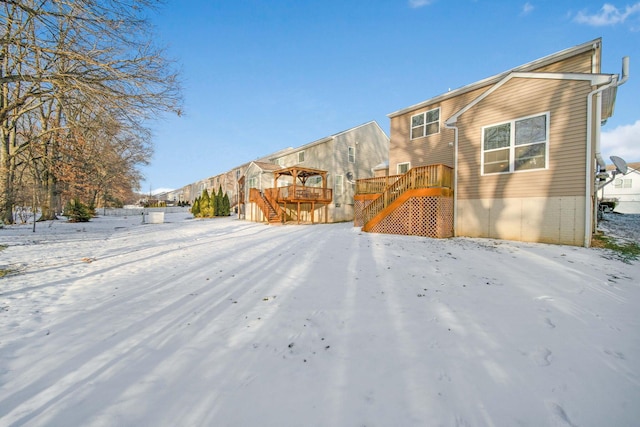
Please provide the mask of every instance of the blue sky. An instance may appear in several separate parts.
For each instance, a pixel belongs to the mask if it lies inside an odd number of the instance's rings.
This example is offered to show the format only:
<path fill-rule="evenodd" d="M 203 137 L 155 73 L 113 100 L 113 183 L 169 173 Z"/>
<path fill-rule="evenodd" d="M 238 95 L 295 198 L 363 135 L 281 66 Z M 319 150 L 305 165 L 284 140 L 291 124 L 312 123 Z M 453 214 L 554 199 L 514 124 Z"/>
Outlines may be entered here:
<path fill-rule="evenodd" d="M 155 153 L 150 166 L 143 168 L 142 192 L 172 189 L 230 170 L 234 167 L 287 147 L 296 147 L 375 119 L 388 135 L 389 121 L 387 114 L 558 51 L 598 38 L 603 37 L 603 73 L 620 73 L 622 56 L 631 56 L 630 80 L 619 88 L 615 113 L 603 129 L 603 155 L 619 155 L 629 161 L 640 161 L 640 2 L 588 1 L 377 0 L 308 0 L 167 0 L 163 7 L 149 16 L 156 29 L 155 42 L 168 47 L 166 54 L 177 62 L 184 84 L 184 116 L 160 116 L 152 125 Z"/>

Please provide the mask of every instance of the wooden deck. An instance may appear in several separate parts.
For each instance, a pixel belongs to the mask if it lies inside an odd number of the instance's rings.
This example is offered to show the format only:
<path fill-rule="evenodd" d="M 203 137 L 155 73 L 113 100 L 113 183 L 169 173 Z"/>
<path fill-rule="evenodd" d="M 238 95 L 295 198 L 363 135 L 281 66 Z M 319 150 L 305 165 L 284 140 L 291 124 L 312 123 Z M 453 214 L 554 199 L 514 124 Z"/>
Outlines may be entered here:
<path fill-rule="evenodd" d="M 413 168 L 403 175 L 399 175 L 358 180 L 355 201 L 355 212 L 354 225 L 362 227 L 363 231 L 370 231 L 396 234 L 423 235 L 431 237 L 451 237 L 453 229 L 453 212 L 452 205 L 453 169 L 445 165 L 436 164 Z"/>
<path fill-rule="evenodd" d="M 332 190 L 326 188 L 302 186 L 298 185 L 293 185 L 285 187 L 281 187 L 273 189 L 268 189 L 268 191 L 273 191 L 273 197 L 276 202 L 281 203 L 305 203 L 309 202 L 320 203 L 330 203 L 332 199 Z"/>

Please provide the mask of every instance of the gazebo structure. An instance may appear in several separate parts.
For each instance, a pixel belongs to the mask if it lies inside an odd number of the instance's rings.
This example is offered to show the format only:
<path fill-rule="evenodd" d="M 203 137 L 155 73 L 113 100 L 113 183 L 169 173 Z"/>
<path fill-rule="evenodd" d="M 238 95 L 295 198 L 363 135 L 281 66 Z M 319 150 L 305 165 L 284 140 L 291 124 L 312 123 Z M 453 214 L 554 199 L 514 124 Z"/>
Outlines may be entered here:
<path fill-rule="evenodd" d="M 317 207 L 324 205 L 324 223 L 328 222 L 328 205 L 332 200 L 332 190 L 327 187 L 327 171 L 296 166 L 277 170 L 273 172 L 274 180 L 273 188 L 265 189 L 262 193 L 255 189 L 251 189 L 250 200 L 258 204 L 270 223 L 280 222 L 284 223 L 288 220 L 294 220 L 300 223 L 302 219 L 315 223 L 315 212 Z M 321 186 L 308 186 L 307 182 L 310 177 L 321 177 Z M 285 176 L 291 177 L 291 185 L 278 186 L 278 180 Z"/>

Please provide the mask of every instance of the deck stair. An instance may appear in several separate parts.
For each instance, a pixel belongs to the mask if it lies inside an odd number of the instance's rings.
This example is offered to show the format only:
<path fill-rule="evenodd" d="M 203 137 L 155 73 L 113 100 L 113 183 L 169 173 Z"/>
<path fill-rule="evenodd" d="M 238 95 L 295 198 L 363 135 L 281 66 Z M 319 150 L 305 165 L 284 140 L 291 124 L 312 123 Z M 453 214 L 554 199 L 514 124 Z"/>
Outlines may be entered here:
<path fill-rule="evenodd" d="M 272 198 L 269 191 L 262 192 L 254 188 L 252 188 L 250 192 L 250 201 L 255 202 L 262 211 L 269 224 L 283 223 L 284 219 L 284 213 L 278 204 Z"/>
<path fill-rule="evenodd" d="M 419 229 L 425 230 L 424 224 L 416 224 L 416 222 L 439 222 L 435 220 L 418 215 L 399 215 L 398 211 L 406 208 L 406 204 L 412 200 L 429 200 L 433 201 L 443 197 L 448 198 L 452 197 L 452 182 L 453 176 L 452 169 L 441 164 L 413 168 L 403 175 L 363 180 L 359 180 L 356 198 L 360 198 L 367 201 L 361 211 L 362 231 L 374 231 L 381 227 L 381 223 L 386 223 L 384 227 L 398 230 L 398 234 L 414 234 L 406 230 Z M 402 222 L 394 226 L 389 224 L 390 218 L 397 222 Z M 426 213 L 429 209 L 420 209 Z"/>

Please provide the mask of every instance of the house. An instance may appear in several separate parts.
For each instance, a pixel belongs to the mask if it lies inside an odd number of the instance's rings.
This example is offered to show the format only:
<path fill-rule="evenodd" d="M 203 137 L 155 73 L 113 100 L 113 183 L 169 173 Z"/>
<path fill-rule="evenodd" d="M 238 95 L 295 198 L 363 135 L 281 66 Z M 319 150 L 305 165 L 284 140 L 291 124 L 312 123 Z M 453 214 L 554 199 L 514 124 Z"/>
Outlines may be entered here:
<path fill-rule="evenodd" d="M 600 200 L 614 200 L 615 204 L 614 211 L 619 213 L 632 214 L 640 214 L 640 162 L 635 162 L 627 164 L 628 168 L 627 173 L 623 175 L 618 174 L 613 177 L 613 181 L 606 185 L 600 191 Z M 617 168 L 613 165 L 607 165 L 606 169 L 609 173 Z"/>
<path fill-rule="evenodd" d="M 240 188 L 237 181 L 243 176 L 252 162 L 247 162 L 228 171 L 217 175 L 206 178 L 184 186 L 176 190 L 166 193 L 166 200 L 172 200 L 185 203 L 193 204 L 194 200 L 202 195 L 203 190 L 207 190 L 210 194 L 213 192 L 218 192 L 220 187 L 229 198 L 231 206 L 236 211 L 238 206 Z M 259 158 L 255 161 L 262 162 L 266 162 L 271 158 L 279 156 L 294 148 L 289 147 Z"/>
<path fill-rule="evenodd" d="M 308 223 L 353 221 L 354 217 L 354 204 L 355 184 L 358 179 L 374 177 L 374 167 L 387 160 L 390 139 L 374 120 L 363 124 L 272 156 L 266 161 L 255 161 L 250 163 L 241 179 L 244 205 L 241 209 L 245 219 L 252 221 L 284 222 L 291 221 Z"/>
<path fill-rule="evenodd" d="M 590 246 L 596 215 L 596 174 L 606 166 L 600 153 L 600 129 L 603 122 L 612 115 L 617 87 L 627 80 L 628 59 L 623 61 L 623 75 L 601 73 L 602 39 L 596 39 L 534 61 L 389 114 L 390 122 L 389 170 L 392 175 L 359 183 L 356 201 L 364 231 L 446 237 L 450 235 Z"/>

